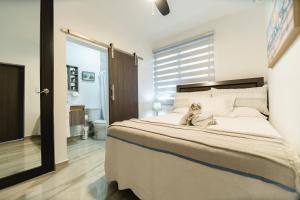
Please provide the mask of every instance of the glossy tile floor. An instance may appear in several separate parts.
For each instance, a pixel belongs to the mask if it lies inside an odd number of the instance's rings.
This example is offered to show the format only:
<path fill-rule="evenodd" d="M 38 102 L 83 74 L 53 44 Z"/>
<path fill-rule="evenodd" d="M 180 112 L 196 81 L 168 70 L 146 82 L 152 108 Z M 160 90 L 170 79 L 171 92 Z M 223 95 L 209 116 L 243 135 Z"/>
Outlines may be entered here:
<path fill-rule="evenodd" d="M 93 199 L 102 200 L 106 199 L 109 200 L 134 200 L 138 199 L 130 190 L 118 191 L 116 182 L 108 184 L 105 178 L 104 168 L 105 150 L 105 142 L 91 139 L 85 140 L 74 139 L 68 142 L 68 148 L 69 164 L 68 166 L 53 173 L 47 174 L 42 176 L 3 190 L 0 190 L 0 200 L 16 200 L 14 199 L 22 200 L 26 199 L 35 200 L 53 199 L 58 200 L 65 200 L 70 199 L 75 200 L 79 199 L 86 200 L 95 200 Z"/>
<path fill-rule="evenodd" d="M 41 154 L 40 141 L 40 137 L 35 137 L 31 138 L 28 138 L 24 140 L 14 141 L 6 143 L 1 143 L 0 146 L 0 178 L 8 176 L 20 172 L 41 166 Z"/>

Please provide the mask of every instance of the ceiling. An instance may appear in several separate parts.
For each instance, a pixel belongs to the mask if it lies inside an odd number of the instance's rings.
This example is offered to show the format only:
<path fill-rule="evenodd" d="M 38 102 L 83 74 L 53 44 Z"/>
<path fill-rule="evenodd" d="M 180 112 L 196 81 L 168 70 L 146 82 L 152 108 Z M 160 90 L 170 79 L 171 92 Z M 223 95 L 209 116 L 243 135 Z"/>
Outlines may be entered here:
<path fill-rule="evenodd" d="M 117 27 L 122 31 L 130 31 L 134 34 L 141 36 L 150 43 L 154 43 L 170 36 L 196 27 L 205 22 L 251 8 L 257 4 L 252 0 L 168 0 L 171 12 L 168 16 L 165 17 L 161 16 L 155 7 L 155 15 L 152 17 L 152 5 L 151 0 L 85 0 L 84 3 L 90 3 L 93 8 L 97 7 L 99 17 L 105 18 L 109 19 L 110 23 Z M 67 1 L 75 1 L 73 0 L 64 0 Z"/>
<path fill-rule="evenodd" d="M 171 12 L 168 16 L 163 17 L 155 7 L 155 16 L 152 16 L 152 4 L 151 0 L 54 0 L 55 6 L 60 6 L 62 2 L 69 10 L 79 16 L 80 23 L 88 23 L 95 27 L 100 27 L 108 32 L 112 32 L 118 34 L 130 35 L 135 38 L 145 41 L 151 45 L 156 42 L 163 40 L 169 37 L 194 28 L 205 22 L 251 8 L 257 5 L 253 0 L 168 0 Z M 32 14 L 33 12 L 25 12 L 28 20 L 23 20 L 21 25 L 27 27 L 23 29 L 23 36 L 27 35 L 32 38 L 32 30 L 30 26 L 38 27 L 33 17 L 37 19 L 36 14 Z M 7 6 L 19 7 L 23 9 L 24 6 L 29 8 L 30 4 L 37 6 L 39 5 L 39 0 L 2 0 L 2 7 L 7 4 Z M 10 26 L 20 27 L 20 18 L 15 17 L 9 20 L 1 20 L 1 23 L 10 23 Z M 1 19 L 6 19 L 6 17 L 1 14 Z M 40 9 L 34 9 L 38 12 L 34 13 L 38 13 Z M 10 21 L 15 18 L 15 22 Z M 63 17 L 67 19 L 68 16 Z"/>

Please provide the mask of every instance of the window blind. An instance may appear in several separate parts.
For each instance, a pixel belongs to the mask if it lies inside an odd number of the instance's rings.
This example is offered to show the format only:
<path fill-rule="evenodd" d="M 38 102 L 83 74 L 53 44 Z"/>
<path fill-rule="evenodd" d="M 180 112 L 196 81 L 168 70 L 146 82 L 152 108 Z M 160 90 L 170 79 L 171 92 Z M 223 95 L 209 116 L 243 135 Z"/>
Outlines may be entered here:
<path fill-rule="evenodd" d="M 174 99 L 176 91 L 176 85 L 191 84 L 209 81 L 214 81 L 215 77 L 214 72 L 214 33 L 208 33 L 197 38 L 164 48 L 154 52 L 154 84 L 156 96 L 157 99 L 164 104 L 173 104 Z"/>

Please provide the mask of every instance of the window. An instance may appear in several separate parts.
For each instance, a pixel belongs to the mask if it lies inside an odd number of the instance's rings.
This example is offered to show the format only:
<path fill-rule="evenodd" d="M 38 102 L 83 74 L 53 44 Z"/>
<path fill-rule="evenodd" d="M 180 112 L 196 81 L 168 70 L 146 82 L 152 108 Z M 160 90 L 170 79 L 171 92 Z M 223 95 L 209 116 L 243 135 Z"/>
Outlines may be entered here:
<path fill-rule="evenodd" d="M 156 98 L 164 104 L 172 104 L 173 102 L 176 91 L 176 85 L 189 84 L 211 81 L 214 81 L 214 33 L 209 33 L 192 40 L 187 41 L 158 50 L 154 52 L 154 83 Z"/>

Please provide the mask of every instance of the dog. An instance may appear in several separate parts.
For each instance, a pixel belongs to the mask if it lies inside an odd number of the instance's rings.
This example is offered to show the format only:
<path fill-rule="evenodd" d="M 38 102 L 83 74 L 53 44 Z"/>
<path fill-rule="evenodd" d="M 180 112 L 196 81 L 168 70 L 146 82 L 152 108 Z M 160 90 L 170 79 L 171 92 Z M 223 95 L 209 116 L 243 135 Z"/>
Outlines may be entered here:
<path fill-rule="evenodd" d="M 191 126 L 192 124 L 192 120 L 194 116 L 201 114 L 201 108 L 202 110 L 201 104 L 197 103 L 192 103 L 190 107 L 189 108 L 188 112 L 185 114 L 181 120 L 181 123 L 179 124 Z"/>

